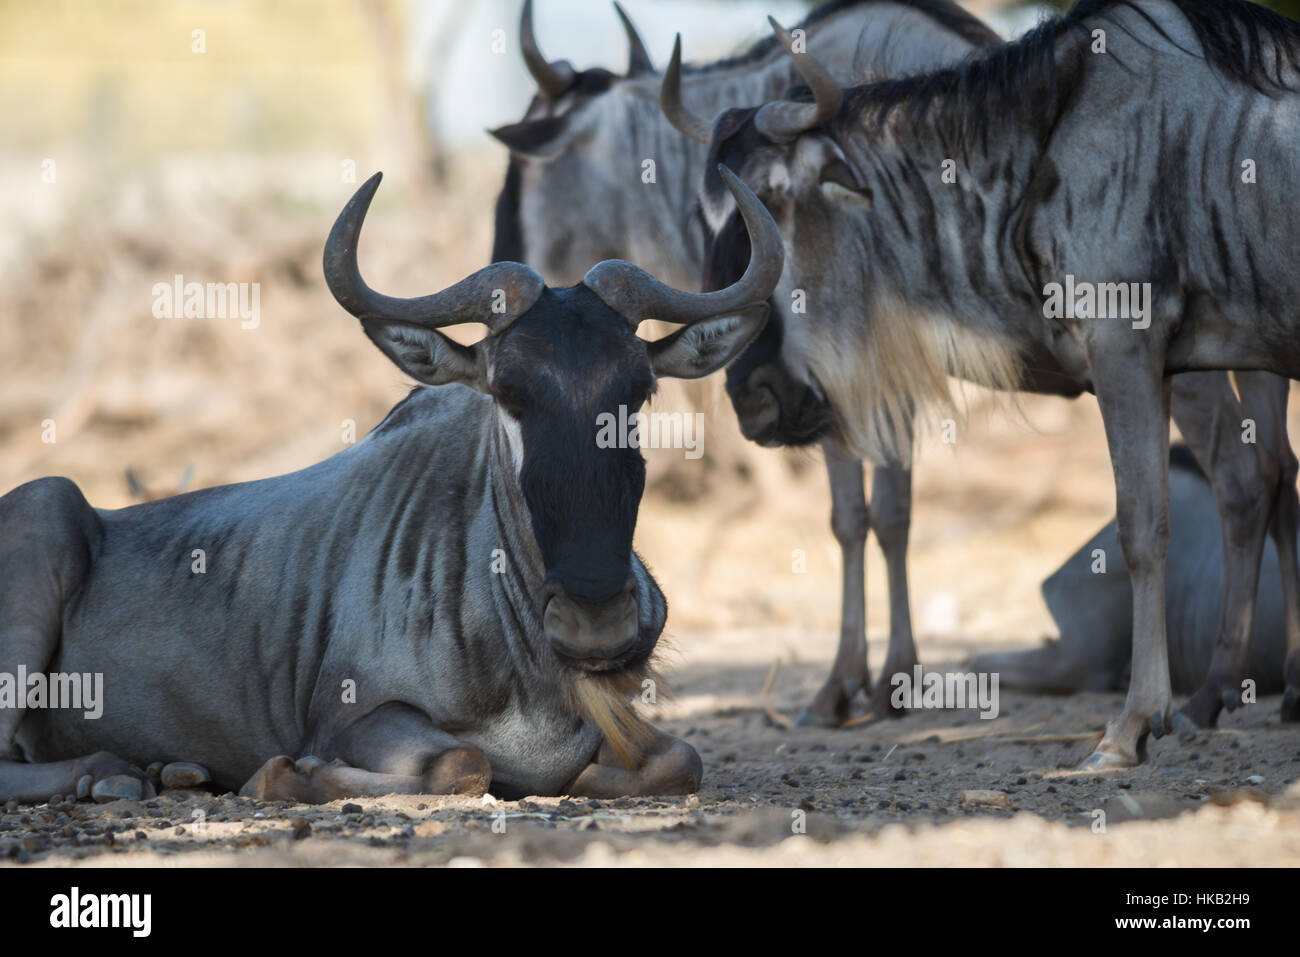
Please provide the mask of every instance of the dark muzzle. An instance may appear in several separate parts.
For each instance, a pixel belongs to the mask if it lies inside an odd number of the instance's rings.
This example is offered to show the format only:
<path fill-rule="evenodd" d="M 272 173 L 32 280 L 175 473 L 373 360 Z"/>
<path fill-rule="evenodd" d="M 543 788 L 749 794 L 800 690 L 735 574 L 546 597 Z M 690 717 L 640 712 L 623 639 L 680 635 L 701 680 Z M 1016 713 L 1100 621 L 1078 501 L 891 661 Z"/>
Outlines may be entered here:
<path fill-rule="evenodd" d="M 595 602 L 572 596 L 556 581 L 547 585 L 542 626 L 553 649 L 566 665 L 586 671 L 616 670 L 624 665 L 638 647 L 639 620 L 634 577 L 629 576 L 618 593 L 607 599 Z"/>

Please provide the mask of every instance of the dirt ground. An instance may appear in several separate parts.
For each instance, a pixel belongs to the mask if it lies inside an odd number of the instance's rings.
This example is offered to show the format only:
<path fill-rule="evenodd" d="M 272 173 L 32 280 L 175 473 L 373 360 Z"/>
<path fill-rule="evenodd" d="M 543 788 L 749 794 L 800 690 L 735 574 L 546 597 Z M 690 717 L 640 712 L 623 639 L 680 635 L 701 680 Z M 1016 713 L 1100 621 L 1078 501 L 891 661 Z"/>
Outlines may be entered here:
<path fill-rule="evenodd" d="M 1300 793 L 1296 734 L 1277 725 L 1270 700 L 1229 718 L 1221 730 L 1156 743 L 1148 767 L 1100 775 L 1069 771 L 1085 752 L 1086 742 L 1036 743 L 1054 730 L 1099 726 L 1120 701 L 1117 695 L 1086 695 L 1062 701 L 1004 694 L 1010 713 L 996 721 L 928 712 L 882 726 L 844 731 L 781 730 L 751 703 L 762 669 L 703 666 L 685 668 L 678 678 L 683 699 L 662 726 L 694 743 L 706 760 L 706 780 L 698 795 L 680 799 L 575 800 L 544 797 L 515 802 L 443 797 L 392 796 L 313 807 L 168 791 L 154 801 L 19 808 L 0 817 L 0 851 L 8 866 L 430 866 L 538 865 L 651 866 L 1037 866 L 1041 865 L 1274 866 L 1300 863 Z M 777 701 L 794 705 L 819 677 L 817 664 L 787 671 L 789 688 Z M 962 803 L 961 794 L 975 789 L 991 793 L 978 804 Z"/>

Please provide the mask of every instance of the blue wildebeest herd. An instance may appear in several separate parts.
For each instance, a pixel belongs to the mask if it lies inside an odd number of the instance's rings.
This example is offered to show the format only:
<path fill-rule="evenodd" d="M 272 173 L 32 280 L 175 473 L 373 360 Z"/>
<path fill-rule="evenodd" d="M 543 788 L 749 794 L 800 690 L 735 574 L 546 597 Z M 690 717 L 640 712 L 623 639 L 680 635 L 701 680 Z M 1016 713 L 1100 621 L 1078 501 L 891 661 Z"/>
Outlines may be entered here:
<path fill-rule="evenodd" d="M 1037 651 L 976 658 L 1018 686 L 1057 692 L 1128 685 L 1127 699 L 1083 767 L 1118 768 L 1144 761 L 1146 741 L 1184 723 L 1205 728 L 1240 703 L 1243 681 L 1283 694 L 1282 720 L 1300 721 L 1300 503 L 1285 421 L 1289 378 L 1300 374 L 1296 224 L 1284 204 L 1300 185 L 1300 25 L 1240 0 L 1087 0 L 1008 44 L 950 0 L 836 0 L 727 61 L 683 66 L 679 43 L 661 75 L 621 7 L 630 53 L 626 75 L 547 60 L 535 41 L 531 0 L 524 2 L 519 45 L 538 90 L 522 121 L 492 131 L 511 153 L 497 208 L 493 263 L 441 293 L 405 300 L 371 291 L 357 270 L 358 235 L 380 177 L 365 182 L 339 216 L 324 245 L 327 286 L 375 345 L 420 385 L 358 445 L 291 476 L 191 492 L 117 511 L 95 510 L 66 478 L 33 481 L 0 498 L 0 799 L 142 797 L 155 789 L 146 765 L 166 764 L 253 797 L 314 802 L 389 792 L 620 795 L 688 793 L 698 788 L 704 768 L 692 747 L 646 724 L 634 708 L 667 616 L 666 600 L 631 544 L 646 473 L 639 449 L 598 447 L 597 420 L 614 407 L 641 408 L 663 377 L 698 378 L 722 369 L 744 435 L 762 445 L 823 446 L 844 573 L 840 645 L 830 675 L 799 722 L 839 726 L 863 691 L 872 715 L 891 715 L 890 677 L 917 664 L 906 586 L 913 443 L 927 421 L 951 408 L 950 376 L 999 390 L 1098 396 L 1116 480 L 1117 518 L 1043 586 L 1062 640 Z M 110 704 L 98 720 L 33 703 L 12 675 L 108 674 Z M 865 645 L 864 546 L 873 529 L 887 560 L 890 644 L 878 682 L 870 682 Z M 1119 551 L 1129 575 L 1090 575 L 1094 549 Z M 466 347 L 438 328 L 479 322 L 487 337 Z M 636 334 L 652 318 L 679 328 L 654 342 Z M 637 188 L 644 158 L 657 162 L 656 189 Z M 1187 442 L 1170 463 L 1169 417 Z M 874 465 L 872 504 L 864 496 L 864 460 Z M 1192 693 L 1174 716 L 1172 690 Z M 212 567 L 193 574 L 197 551 Z"/>

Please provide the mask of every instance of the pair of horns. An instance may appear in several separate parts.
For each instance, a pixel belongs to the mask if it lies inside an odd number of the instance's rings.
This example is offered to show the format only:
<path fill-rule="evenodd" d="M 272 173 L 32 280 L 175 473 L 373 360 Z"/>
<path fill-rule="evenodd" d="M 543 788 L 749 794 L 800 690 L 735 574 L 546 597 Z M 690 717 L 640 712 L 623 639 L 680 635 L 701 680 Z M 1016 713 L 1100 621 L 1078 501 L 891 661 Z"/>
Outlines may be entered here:
<path fill-rule="evenodd" d="M 825 68 L 806 51 L 796 53 L 793 48 L 793 38 L 773 17 L 768 19 L 778 40 L 793 59 L 796 69 L 813 92 L 814 103 L 779 101 L 767 103 L 759 109 L 754 119 L 755 126 L 767 139 L 779 143 L 790 142 L 802 133 L 829 122 L 839 111 L 842 103 L 842 92 L 839 85 Z M 705 144 L 711 144 L 712 126 L 710 122 L 690 111 L 683 103 L 681 92 L 681 40 L 678 34 L 672 56 L 661 87 L 661 108 L 672 125 L 689 138 Z"/>
<path fill-rule="evenodd" d="M 335 221 L 324 248 L 324 272 L 329 289 L 341 306 L 358 319 L 437 327 L 470 322 L 483 323 L 496 335 L 531 308 L 546 287 L 542 277 L 527 265 L 508 262 L 493 263 L 441 292 L 417 298 L 395 298 L 372 291 L 361 277 L 356 257 L 361 226 L 383 175 L 377 172 L 359 188 Z M 633 327 L 650 318 L 683 325 L 739 311 L 767 300 L 781 277 L 784 261 L 783 243 L 775 222 L 757 197 L 726 166 L 717 167 L 736 203 L 748 230 L 752 249 L 750 261 L 741 279 L 725 289 L 706 293 L 685 292 L 668 286 L 635 265 L 616 259 L 602 262 L 589 269 L 582 283 Z"/>
<path fill-rule="evenodd" d="M 576 75 L 572 67 L 565 61 L 551 62 L 541 52 L 535 36 L 532 15 L 532 0 L 525 0 L 521 17 L 520 37 L 523 57 L 528 70 L 544 95 L 553 99 L 565 92 L 575 80 Z M 615 2 L 614 7 L 626 34 L 629 46 L 629 62 L 628 77 L 654 72 L 652 61 L 633 23 L 620 4 Z"/>

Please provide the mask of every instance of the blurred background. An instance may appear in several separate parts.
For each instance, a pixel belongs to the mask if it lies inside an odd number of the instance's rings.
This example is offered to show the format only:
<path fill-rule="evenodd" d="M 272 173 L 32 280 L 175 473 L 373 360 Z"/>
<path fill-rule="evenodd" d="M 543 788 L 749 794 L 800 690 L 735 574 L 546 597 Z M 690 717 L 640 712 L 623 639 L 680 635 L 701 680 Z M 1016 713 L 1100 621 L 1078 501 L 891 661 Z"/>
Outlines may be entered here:
<path fill-rule="evenodd" d="M 152 493 L 171 492 L 189 465 L 197 487 L 252 479 L 309 466 L 371 429 L 410 386 L 331 299 L 320 274 L 320 250 L 333 219 L 359 183 L 377 169 L 387 174 L 366 228 L 361 267 L 374 286 L 398 296 L 439 290 L 488 262 L 493 209 L 507 155 L 483 130 L 520 118 L 534 90 L 517 49 L 520 0 L 42 0 L 0 0 L 0 275 L 0 493 L 41 475 L 69 475 L 99 507 L 122 507 L 132 500 L 122 473 L 129 464 Z M 819 452 L 768 451 L 746 444 L 716 378 L 673 399 L 705 412 L 704 458 L 691 462 L 672 449 L 654 452 L 637 544 L 669 595 L 677 647 L 695 661 L 775 655 L 806 661 L 831 657 L 838 620 L 839 570 Z M 1022 398 L 1017 409 L 978 399 L 955 444 L 928 443 L 917 457 L 912 596 L 923 657 L 983 646 L 1030 644 L 1051 627 L 1037 592 L 1039 581 L 1113 514 L 1113 488 L 1095 402 Z M 624 0 L 657 64 L 667 63 L 674 33 L 681 31 L 690 61 L 735 53 L 765 35 L 769 12 L 791 25 L 812 6 L 795 0 Z M 537 35 L 549 58 L 624 71 L 627 43 L 606 0 L 536 0 Z M 179 274 L 188 281 L 260 284 L 260 321 L 154 317 L 154 287 Z M 1009 37 L 1032 25 L 1046 6 L 975 1 L 968 6 Z M 881 564 L 873 545 L 869 561 L 871 654 L 878 665 L 886 623 Z"/>

